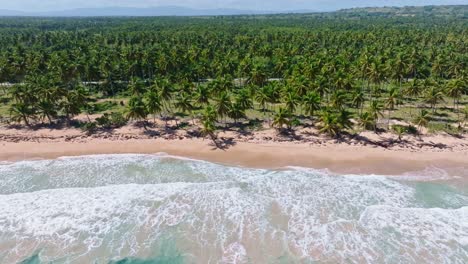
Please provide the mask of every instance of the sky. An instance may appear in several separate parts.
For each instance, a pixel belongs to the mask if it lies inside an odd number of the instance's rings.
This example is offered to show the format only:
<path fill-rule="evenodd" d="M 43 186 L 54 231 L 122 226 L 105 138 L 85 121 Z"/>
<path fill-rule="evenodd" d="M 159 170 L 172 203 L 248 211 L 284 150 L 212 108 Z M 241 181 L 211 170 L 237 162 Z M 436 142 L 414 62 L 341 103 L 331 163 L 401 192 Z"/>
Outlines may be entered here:
<path fill-rule="evenodd" d="M 416 5 L 432 5 L 455 4 L 468 4 L 468 0 L 0 0 L 0 9 L 5 9 L 23 11 L 50 11 L 80 8 L 111 7 L 144 7 L 167 6 L 178 6 L 202 9 L 230 8 L 248 10 L 263 10 L 274 11 L 302 9 L 315 10 L 319 11 L 364 6 L 393 6 Z"/>

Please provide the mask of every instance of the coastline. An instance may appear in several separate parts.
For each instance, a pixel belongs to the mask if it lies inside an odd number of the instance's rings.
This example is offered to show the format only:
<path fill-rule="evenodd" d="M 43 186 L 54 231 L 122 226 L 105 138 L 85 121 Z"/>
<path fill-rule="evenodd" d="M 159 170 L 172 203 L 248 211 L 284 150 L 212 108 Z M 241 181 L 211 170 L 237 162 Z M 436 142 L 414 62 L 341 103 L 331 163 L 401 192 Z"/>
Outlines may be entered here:
<path fill-rule="evenodd" d="M 13 162 L 25 160 L 52 159 L 67 156 L 79 156 L 103 154 L 152 154 L 161 153 L 229 165 L 255 168 L 280 169 L 287 167 L 301 167 L 319 169 L 327 169 L 332 172 L 342 174 L 358 174 L 401 175 L 406 173 L 426 171 L 430 173 L 431 168 L 439 168 L 445 170 L 448 174 L 468 179 L 468 140 L 465 134 L 458 137 L 445 134 L 425 134 L 417 137 L 408 135 L 399 140 L 395 134 L 386 133 L 361 132 L 357 134 L 344 136 L 340 139 L 332 139 L 322 135 L 313 127 L 297 129 L 293 135 L 278 134 L 276 130 L 265 127 L 257 131 L 242 131 L 228 130 L 219 132 L 216 145 L 211 139 L 198 137 L 199 131 L 190 129 L 171 129 L 175 126 L 165 127 L 163 122 L 159 119 L 159 125 L 146 129 L 134 124 L 111 130 L 88 134 L 77 128 L 50 128 L 44 127 L 36 129 L 21 127 L 0 126 L 0 161 Z"/>
<path fill-rule="evenodd" d="M 398 150 L 391 150 L 369 146 L 353 146 L 333 143 L 321 145 L 292 142 L 276 142 L 260 143 L 238 142 L 226 149 L 217 149 L 211 141 L 197 138 L 191 139 L 166 140 L 162 139 L 145 139 L 113 140 L 98 138 L 91 138 L 81 142 L 68 142 L 64 141 L 48 142 L 8 142 L 0 141 L 0 160 L 10 162 L 41 159 L 53 159 L 66 156 L 78 156 L 104 154 L 147 154 L 166 153 L 171 155 L 203 160 L 222 164 L 257 168 L 280 169 L 291 166 L 304 167 L 318 169 L 326 169 L 336 173 L 365 174 L 392 175 L 399 175 L 409 172 L 416 172 L 425 170 L 429 168 L 438 168 L 445 169 L 451 175 L 451 169 L 455 169 L 454 173 L 468 167 L 468 151 L 417 151 L 413 152 Z"/>

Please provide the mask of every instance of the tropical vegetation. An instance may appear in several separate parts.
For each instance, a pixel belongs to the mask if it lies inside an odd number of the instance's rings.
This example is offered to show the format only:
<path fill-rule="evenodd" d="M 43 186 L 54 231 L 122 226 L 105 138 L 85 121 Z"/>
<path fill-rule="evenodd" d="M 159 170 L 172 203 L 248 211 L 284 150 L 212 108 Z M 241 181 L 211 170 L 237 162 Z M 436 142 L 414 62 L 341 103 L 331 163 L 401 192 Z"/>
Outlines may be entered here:
<path fill-rule="evenodd" d="M 243 126 L 253 120 L 259 121 L 280 131 L 291 130 L 298 126 L 316 126 L 320 132 L 335 136 L 364 129 L 378 132 L 382 130 L 395 131 L 401 136 L 402 128 L 390 129 L 392 119 L 420 128 L 442 123 L 452 132 L 461 133 L 466 129 L 468 82 L 468 24 L 466 16 L 434 15 L 423 11 L 410 16 L 382 14 L 360 10 L 321 14 L 216 17 L 108 18 L 0 18 L 0 117 L 4 122 L 25 124 L 25 126 L 62 124 L 77 125 L 76 116 L 88 116 L 77 124 L 95 129 L 94 121 L 101 127 L 118 127 L 129 121 L 143 122 L 145 128 L 160 119 L 165 121 L 166 128 L 174 120 L 179 127 L 184 121 L 199 129 L 201 134 L 215 138 L 216 130 Z M 88 118 L 92 114 L 101 116 L 95 120 Z M 460 6 L 457 10 L 468 11 L 467 6 Z"/>

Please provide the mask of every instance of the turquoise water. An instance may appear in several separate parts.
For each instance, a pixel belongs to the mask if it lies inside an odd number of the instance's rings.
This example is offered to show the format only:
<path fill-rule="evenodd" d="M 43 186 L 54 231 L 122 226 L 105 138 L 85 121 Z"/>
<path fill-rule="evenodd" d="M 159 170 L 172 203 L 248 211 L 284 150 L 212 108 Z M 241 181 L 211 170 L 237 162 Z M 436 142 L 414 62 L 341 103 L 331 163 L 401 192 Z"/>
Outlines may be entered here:
<path fill-rule="evenodd" d="M 449 176 L 442 171 L 432 168 L 422 172 L 390 177 L 371 175 L 334 175 L 326 171 L 301 168 L 285 168 L 281 170 L 266 170 L 224 166 L 207 162 L 162 155 L 105 155 L 0 164 L 0 263 L 231 263 L 468 263 L 468 170 L 459 168 L 459 175 Z"/>

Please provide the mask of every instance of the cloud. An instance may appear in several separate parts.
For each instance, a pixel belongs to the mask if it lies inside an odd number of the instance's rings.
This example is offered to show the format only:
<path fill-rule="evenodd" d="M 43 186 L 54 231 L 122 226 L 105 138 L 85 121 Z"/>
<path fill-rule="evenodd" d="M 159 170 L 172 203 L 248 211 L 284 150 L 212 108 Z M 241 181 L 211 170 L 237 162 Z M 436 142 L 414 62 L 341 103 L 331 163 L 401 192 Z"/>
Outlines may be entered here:
<path fill-rule="evenodd" d="M 339 8 L 345 8 L 361 6 L 387 6 L 418 5 L 443 4 L 466 4 L 466 0 L 78 0 L 0 0 L 0 9 L 8 9 L 26 11 L 41 11 L 60 10 L 87 7 L 113 7 L 117 6 L 134 7 L 165 6 L 181 6 L 195 8 L 232 8 L 262 10 L 280 10 L 303 9 L 326 10 L 331 10 Z"/>

